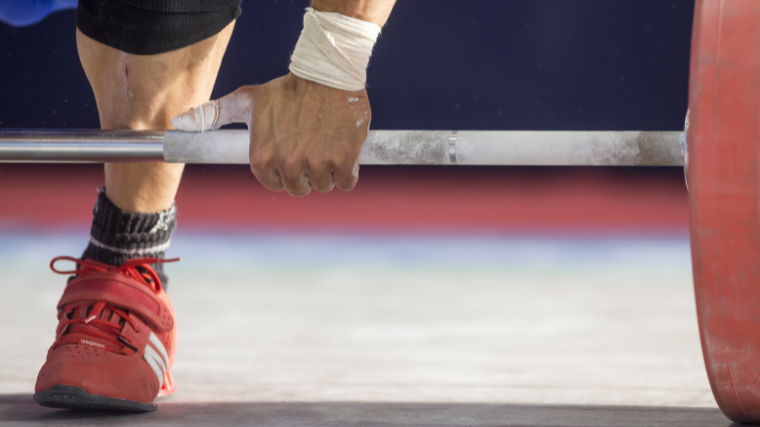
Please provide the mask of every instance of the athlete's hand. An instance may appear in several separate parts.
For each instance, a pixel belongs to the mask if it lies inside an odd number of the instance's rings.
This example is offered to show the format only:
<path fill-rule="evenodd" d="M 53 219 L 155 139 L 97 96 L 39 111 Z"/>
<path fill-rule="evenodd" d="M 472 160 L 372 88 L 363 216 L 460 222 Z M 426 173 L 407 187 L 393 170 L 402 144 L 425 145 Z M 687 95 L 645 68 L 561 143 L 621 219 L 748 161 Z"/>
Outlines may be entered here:
<path fill-rule="evenodd" d="M 172 123 L 178 130 L 199 131 L 214 129 L 229 123 L 247 123 L 250 135 L 249 157 L 252 171 L 259 181 L 270 190 L 279 191 L 284 189 L 294 196 L 305 196 L 313 188 L 320 192 L 330 191 L 335 186 L 343 190 L 352 190 L 358 179 L 358 157 L 369 128 L 371 112 L 366 90 L 348 92 L 321 85 L 290 74 L 265 84 L 256 86 L 245 86 L 218 100 L 209 102 L 175 117 Z"/>

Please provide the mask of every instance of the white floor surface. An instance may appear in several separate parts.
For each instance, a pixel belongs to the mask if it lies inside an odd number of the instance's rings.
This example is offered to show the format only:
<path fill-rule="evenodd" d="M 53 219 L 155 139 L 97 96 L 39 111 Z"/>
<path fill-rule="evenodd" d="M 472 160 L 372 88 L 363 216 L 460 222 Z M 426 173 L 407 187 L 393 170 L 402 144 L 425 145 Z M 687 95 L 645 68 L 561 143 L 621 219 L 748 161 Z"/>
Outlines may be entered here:
<path fill-rule="evenodd" d="M 171 279 L 169 292 L 177 312 L 180 342 L 174 371 L 179 390 L 170 403 L 251 402 L 430 402 L 653 406 L 664 407 L 715 408 L 702 362 L 693 296 L 688 238 L 684 236 L 604 237 L 553 237 L 380 234 L 314 234 L 220 233 L 182 230 L 177 234 L 167 256 L 181 256 L 182 262 L 166 267 Z M 46 266 L 54 255 L 79 255 L 86 242 L 86 230 L 34 233 L 5 231 L 0 233 L 0 365 L 0 395 L 32 394 L 36 375 L 55 333 L 55 306 L 66 281 Z"/>

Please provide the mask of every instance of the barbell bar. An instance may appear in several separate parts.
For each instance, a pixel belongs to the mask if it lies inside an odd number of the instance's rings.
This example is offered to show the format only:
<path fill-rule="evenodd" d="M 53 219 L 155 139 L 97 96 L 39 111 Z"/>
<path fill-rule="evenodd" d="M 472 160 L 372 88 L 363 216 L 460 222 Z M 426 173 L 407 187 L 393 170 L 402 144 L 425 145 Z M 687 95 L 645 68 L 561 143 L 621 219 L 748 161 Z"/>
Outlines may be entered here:
<path fill-rule="evenodd" d="M 684 166 L 684 132 L 598 131 L 452 131 L 376 130 L 369 133 L 359 157 L 360 165 L 542 165 L 565 166 Z M 249 136 L 247 130 L 221 130 L 198 133 L 174 131 L 0 129 L 0 162 L 46 162 L 69 163 L 94 162 L 158 162 L 204 164 L 249 164 Z"/>

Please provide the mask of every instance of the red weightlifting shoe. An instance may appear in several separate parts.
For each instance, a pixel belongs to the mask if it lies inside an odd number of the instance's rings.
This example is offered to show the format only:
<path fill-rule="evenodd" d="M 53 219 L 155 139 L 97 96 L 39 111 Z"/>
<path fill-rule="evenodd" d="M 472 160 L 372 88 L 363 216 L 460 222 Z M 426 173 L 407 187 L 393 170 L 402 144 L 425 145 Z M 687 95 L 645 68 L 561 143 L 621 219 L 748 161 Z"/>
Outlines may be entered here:
<path fill-rule="evenodd" d="M 176 348 L 176 328 L 173 309 L 157 275 L 149 264 L 177 261 L 148 258 L 133 259 L 119 266 L 112 266 L 89 259 L 79 260 L 69 257 L 57 257 L 51 263 L 51 269 L 56 273 L 77 275 L 70 279 L 57 306 L 59 322 L 56 332 L 56 338 L 39 373 L 35 389 L 34 400 L 41 406 L 85 410 L 105 410 L 144 412 L 156 410 L 155 398 L 172 394 L 176 389 L 170 372 Z M 58 271 L 53 265 L 60 260 L 68 260 L 78 263 L 78 269 L 73 271 Z"/>

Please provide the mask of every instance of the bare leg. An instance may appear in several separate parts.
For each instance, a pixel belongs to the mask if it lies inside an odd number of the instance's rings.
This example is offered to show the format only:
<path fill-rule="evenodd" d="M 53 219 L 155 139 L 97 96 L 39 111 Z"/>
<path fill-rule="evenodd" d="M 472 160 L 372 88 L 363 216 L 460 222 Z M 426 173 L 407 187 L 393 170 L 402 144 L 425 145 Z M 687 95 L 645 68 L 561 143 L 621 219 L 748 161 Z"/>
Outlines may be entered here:
<path fill-rule="evenodd" d="M 223 56 L 233 30 L 234 22 L 217 35 L 188 47 L 157 55 L 132 55 L 104 45 L 86 36 L 77 29 L 77 44 L 81 62 L 95 95 L 102 129 L 171 129 L 171 118 L 191 107 L 209 100 Z M 107 163 L 105 167 L 106 194 L 109 200 L 121 209 L 137 212 L 151 213 L 169 209 L 177 192 L 184 165 L 156 163 Z"/>

